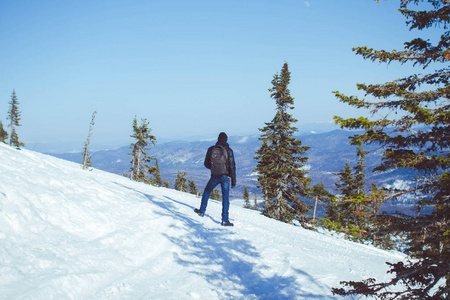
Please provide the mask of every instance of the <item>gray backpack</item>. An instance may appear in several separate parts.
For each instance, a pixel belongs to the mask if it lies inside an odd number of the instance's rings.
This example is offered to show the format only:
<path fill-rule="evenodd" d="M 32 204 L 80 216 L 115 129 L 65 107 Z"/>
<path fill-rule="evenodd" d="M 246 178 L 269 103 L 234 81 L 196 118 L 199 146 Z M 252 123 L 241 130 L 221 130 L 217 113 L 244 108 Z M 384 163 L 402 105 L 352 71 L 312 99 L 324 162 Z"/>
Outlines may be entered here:
<path fill-rule="evenodd" d="M 212 150 L 211 152 L 211 156 L 210 160 L 211 164 L 211 174 L 214 175 L 221 175 L 228 174 L 228 168 L 227 164 L 228 160 L 228 155 L 227 151 L 224 147 L 219 145 L 215 145 Z"/>

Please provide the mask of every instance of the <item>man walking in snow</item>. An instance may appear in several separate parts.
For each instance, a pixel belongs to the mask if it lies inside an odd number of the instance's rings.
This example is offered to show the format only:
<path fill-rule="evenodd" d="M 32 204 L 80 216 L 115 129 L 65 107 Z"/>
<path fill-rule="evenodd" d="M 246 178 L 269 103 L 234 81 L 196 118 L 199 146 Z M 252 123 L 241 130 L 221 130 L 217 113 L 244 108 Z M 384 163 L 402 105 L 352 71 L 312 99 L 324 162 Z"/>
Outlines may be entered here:
<path fill-rule="evenodd" d="M 229 221 L 229 207 L 230 203 L 229 200 L 230 178 L 231 180 L 231 188 L 234 188 L 236 184 L 236 171 L 234 155 L 232 150 L 227 142 L 228 138 L 225 132 L 220 132 L 217 143 L 213 146 L 209 147 L 204 162 L 205 167 L 211 170 L 211 177 L 204 190 L 202 197 L 200 209 L 193 210 L 198 214 L 203 217 L 205 212 L 210 195 L 214 188 L 220 183 L 222 192 L 222 219 L 221 226 L 233 226 L 234 224 Z"/>

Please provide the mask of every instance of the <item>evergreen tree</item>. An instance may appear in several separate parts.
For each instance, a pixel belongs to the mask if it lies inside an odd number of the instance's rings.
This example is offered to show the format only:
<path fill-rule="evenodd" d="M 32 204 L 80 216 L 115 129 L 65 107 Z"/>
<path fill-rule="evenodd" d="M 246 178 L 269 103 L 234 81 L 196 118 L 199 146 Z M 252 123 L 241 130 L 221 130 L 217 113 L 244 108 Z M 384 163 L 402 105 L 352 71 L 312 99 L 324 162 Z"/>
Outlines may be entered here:
<path fill-rule="evenodd" d="M 450 2 L 446 0 L 402 0 L 399 11 L 408 19 L 407 24 L 411 30 L 415 29 L 422 30 L 435 27 L 442 31 L 441 38 L 434 43 L 418 37 L 406 43 L 403 51 L 387 51 L 358 47 L 353 50 L 365 59 L 389 63 L 395 61 L 402 63 L 412 62 L 414 66 L 420 66 L 425 70 L 432 66 L 445 65 L 426 74 L 417 74 L 380 84 L 358 84 L 358 89 L 362 90 L 371 99 L 361 99 L 356 96 L 348 97 L 338 92 L 334 93 L 340 101 L 355 107 L 369 110 L 372 114 L 372 118 L 363 117 L 346 119 L 334 117 L 340 126 L 351 129 L 363 129 L 364 133 L 352 136 L 352 143 L 379 144 L 384 148 L 382 163 L 373 171 L 386 171 L 402 168 L 417 171 L 417 181 L 415 186 L 404 190 L 396 190 L 389 197 L 410 194 L 417 199 L 417 214 L 413 216 L 398 214 L 383 216 L 387 230 L 393 233 L 402 232 L 407 236 L 407 260 L 388 264 L 393 277 L 390 281 L 380 283 L 371 278 L 358 282 L 344 282 L 344 288 L 334 288 L 333 293 L 341 295 L 359 294 L 384 299 L 449 299 L 450 295 L 450 174 L 449 170 L 450 162 L 449 146 L 450 140 L 450 114 L 449 110 L 450 80 L 450 69 L 448 65 L 450 58 L 450 33 L 449 28 Z M 433 207 L 432 211 L 426 214 L 421 210 L 425 207 Z M 424 6 L 421 2 L 427 2 L 430 6 Z M 386 114 L 387 110 L 396 114 Z M 411 9 L 417 4 L 417 10 Z"/>
<path fill-rule="evenodd" d="M 187 173 L 185 172 L 178 171 L 178 173 L 177 173 L 174 185 L 174 189 L 180 191 L 184 192 L 188 192 L 188 187 L 187 178 L 186 180 Z"/>
<path fill-rule="evenodd" d="M 218 189 L 216 188 L 211 192 L 210 197 L 211 199 L 216 200 L 221 200 L 221 195 Z"/>
<path fill-rule="evenodd" d="M 309 207 L 297 196 L 307 196 L 309 188 L 310 178 L 306 177 L 307 173 L 303 167 L 309 158 L 304 156 L 309 147 L 303 146 L 300 140 L 293 137 L 293 134 L 298 130 L 292 125 L 298 121 L 288 113 L 288 109 L 293 109 L 294 100 L 290 95 L 288 87 L 290 80 L 290 75 L 287 62 L 282 67 L 281 74 L 275 74 L 272 83 L 273 87 L 269 90 L 271 93 L 271 98 L 275 100 L 277 108 L 275 116 L 271 122 L 266 124 L 265 128 L 259 129 L 262 133 L 260 139 L 262 142 L 261 148 L 256 152 L 257 156 L 255 158 L 258 162 L 256 169 L 258 173 L 258 181 L 266 199 L 263 215 L 285 222 L 291 222 L 295 217 L 302 223 L 306 221 L 305 214 L 309 211 Z"/>
<path fill-rule="evenodd" d="M 153 174 L 154 178 L 154 182 L 156 186 L 160 186 L 159 187 L 164 185 L 164 183 L 162 179 L 158 162 L 158 160 L 159 159 L 155 158 L 155 164 L 153 168 L 151 173 Z"/>
<path fill-rule="evenodd" d="M 345 228 L 349 228 L 349 224 L 356 225 L 355 216 L 361 215 L 356 211 L 361 211 L 360 204 L 361 206 L 361 198 L 358 192 L 358 187 L 355 174 L 352 172 L 352 168 L 349 162 L 347 161 L 344 168 L 340 170 L 340 172 L 334 174 L 339 176 L 338 183 L 335 183 L 336 189 L 341 194 L 336 197 L 331 195 L 331 200 L 330 204 L 334 205 L 335 209 L 336 207 L 338 212 L 330 210 L 328 211 L 333 212 L 333 218 L 330 218 L 331 221 L 337 222 Z"/>
<path fill-rule="evenodd" d="M 359 143 L 358 146 L 357 150 L 358 162 L 357 164 L 354 168 L 355 173 L 354 177 L 355 191 L 358 195 L 363 194 L 366 186 L 365 180 L 366 176 L 363 171 L 368 167 L 365 164 L 365 157 L 369 152 L 363 150 L 362 143 Z"/>
<path fill-rule="evenodd" d="M 323 199 L 326 203 L 326 213 L 325 218 L 320 221 L 330 230 L 345 233 L 346 237 L 354 241 L 372 241 L 375 245 L 383 247 L 385 249 L 392 249 L 394 246 L 391 239 L 391 235 L 387 234 L 385 230 L 381 228 L 386 226 L 381 222 L 379 214 L 381 206 L 384 201 L 384 193 L 381 189 L 380 191 L 374 183 L 368 194 L 364 193 L 365 187 L 365 175 L 362 171 L 366 169 L 365 163 L 365 156 L 368 152 L 363 150 L 361 144 L 358 144 L 357 154 L 358 158 L 358 164 L 352 169 L 351 164 L 347 161 L 344 168 L 337 173 L 332 173 L 339 176 L 338 182 L 336 184 L 336 190 L 341 193 L 337 196 L 329 194 L 325 195 Z"/>
<path fill-rule="evenodd" d="M 141 120 L 141 125 L 138 125 L 136 116 L 132 124 L 133 129 L 133 133 L 131 137 L 136 139 L 135 143 L 131 143 L 132 154 L 132 164 L 130 178 L 133 180 L 148 183 L 155 184 L 152 176 L 154 172 L 154 167 L 150 164 L 156 159 L 148 155 L 148 151 L 151 151 L 150 145 L 156 145 L 156 137 L 151 134 L 151 130 L 149 127 L 149 123 L 146 118 Z"/>
<path fill-rule="evenodd" d="M 255 194 L 254 198 L 254 202 L 253 209 L 255 210 L 259 210 L 259 208 L 257 200 L 257 195 Z"/>
<path fill-rule="evenodd" d="M 347 161 L 343 169 L 342 169 L 337 173 L 333 173 L 334 175 L 338 175 L 339 177 L 338 181 L 339 182 L 335 183 L 336 189 L 338 191 L 339 191 L 342 196 L 343 197 L 348 199 L 349 198 L 357 196 L 356 188 L 356 184 L 350 163 Z"/>
<path fill-rule="evenodd" d="M 6 144 L 7 143 L 8 135 L 8 134 L 4 129 L 2 121 L 0 121 L 0 142 L 2 142 Z"/>
<path fill-rule="evenodd" d="M 83 153 L 83 165 L 82 167 L 83 169 L 90 168 L 92 167 L 91 158 L 90 154 L 89 156 L 88 153 L 88 149 L 90 142 L 92 132 L 92 128 L 94 124 L 94 122 L 95 116 L 97 112 L 95 110 L 92 115 L 91 123 L 90 123 L 88 136 L 85 145 Z"/>
<path fill-rule="evenodd" d="M 245 187 L 243 196 L 244 202 L 245 200 L 244 208 L 249 208 L 251 207 L 249 198 L 250 196 L 248 192 L 246 185 Z"/>
<path fill-rule="evenodd" d="M 21 113 L 19 110 L 18 105 L 19 107 L 19 102 L 15 92 L 15 90 L 14 89 L 11 95 L 10 108 L 10 110 L 9 108 L 7 119 L 11 120 L 9 125 L 7 125 L 11 128 L 10 137 L 10 143 L 9 141 L 10 146 L 15 146 L 19 150 L 21 146 L 25 146 L 25 144 L 19 141 L 18 135 L 16 131 L 16 127 L 21 126 L 20 122 L 21 118 Z"/>
<path fill-rule="evenodd" d="M 326 228 L 333 231 L 341 231 L 342 227 L 341 203 L 341 199 L 340 198 L 333 195 L 328 196 L 325 200 L 324 198 L 325 206 L 325 215 L 324 219 L 320 219 Z"/>
<path fill-rule="evenodd" d="M 379 209 L 375 209 L 375 207 L 380 208 L 373 205 L 372 201 L 376 201 L 378 203 L 379 198 L 375 197 L 371 197 L 372 193 L 368 195 L 365 194 L 365 190 L 366 186 L 365 179 L 366 176 L 363 171 L 368 167 L 365 164 L 365 155 L 368 154 L 368 151 L 364 151 L 362 147 L 362 143 L 358 143 L 357 152 L 358 161 L 356 166 L 352 169 L 354 169 L 353 181 L 354 185 L 353 197 L 357 200 L 350 199 L 354 207 L 353 212 L 354 225 L 362 227 L 369 227 L 371 223 L 373 223 L 373 219 L 378 213 Z M 372 192 L 378 190 L 375 184 L 373 184 Z"/>
<path fill-rule="evenodd" d="M 193 194 L 197 196 L 199 195 L 199 192 L 195 183 L 194 180 L 188 180 L 188 183 L 189 193 Z"/>

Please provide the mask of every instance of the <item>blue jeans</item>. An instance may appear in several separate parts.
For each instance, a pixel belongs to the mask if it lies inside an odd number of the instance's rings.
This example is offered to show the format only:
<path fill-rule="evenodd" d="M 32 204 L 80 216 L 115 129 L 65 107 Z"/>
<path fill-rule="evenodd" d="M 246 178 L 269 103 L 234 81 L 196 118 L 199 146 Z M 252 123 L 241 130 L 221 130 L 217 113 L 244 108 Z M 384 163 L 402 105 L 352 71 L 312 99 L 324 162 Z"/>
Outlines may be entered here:
<path fill-rule="evenodd" d="M 201 202 L 200 211 L 205 212 L 210 195 L 214 188 L 220 183 L 222 192 L 222 221 L 228 221 L 228 217 L 229 205 L 230 205 L 229 201 L 230 179 L 227 175 L 211 175 L 211 177 L 205 188 L 203 193 Z"/>

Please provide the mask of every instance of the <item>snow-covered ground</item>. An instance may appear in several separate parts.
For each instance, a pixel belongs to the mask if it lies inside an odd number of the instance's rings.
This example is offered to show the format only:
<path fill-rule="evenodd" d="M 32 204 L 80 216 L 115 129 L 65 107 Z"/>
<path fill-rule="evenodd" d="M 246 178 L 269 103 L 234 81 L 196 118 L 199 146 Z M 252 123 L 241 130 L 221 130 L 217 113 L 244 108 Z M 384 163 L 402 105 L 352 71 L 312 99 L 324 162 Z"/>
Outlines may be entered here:
<path fill-rule="evenodd" d="M 343 240 L 336 237 L 268 219 L 257 212 L 233 204 L 229 212 L 235 227 L 220 227 L 220 202 L 210 201 L 206 216 L 201 218 L 192 211 L 199 206 L 200 198 L 176 191 L 133 182 L 126 178 L 97 170 L 83 171 L 79 165 L 27 150 L 16 150 L 0 143 L 0 299 L 288 299 L 340 299 L 331 293 L 330 288 L 339 286 L 340 280 L 357 280 L 373 277 L 383 281 L 388 277 L 386 261 L 393 262 L 403 259 L 403 255 Z"/>

